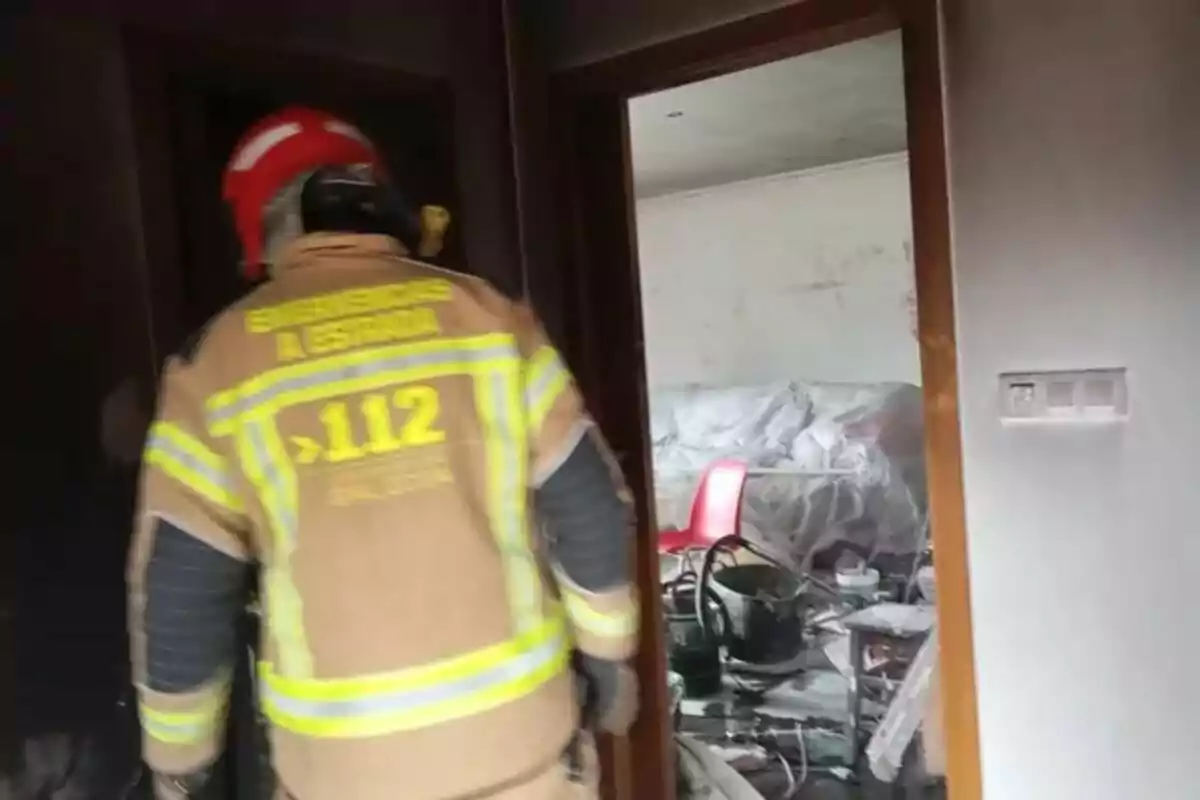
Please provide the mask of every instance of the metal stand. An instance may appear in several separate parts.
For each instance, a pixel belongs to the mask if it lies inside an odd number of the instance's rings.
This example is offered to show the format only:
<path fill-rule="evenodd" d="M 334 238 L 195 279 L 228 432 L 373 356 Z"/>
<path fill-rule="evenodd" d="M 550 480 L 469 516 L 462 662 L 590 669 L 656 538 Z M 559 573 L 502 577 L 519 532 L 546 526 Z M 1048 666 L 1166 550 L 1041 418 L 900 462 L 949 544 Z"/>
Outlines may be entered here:
<path fill-rule="evenodd" d="M 848 708 L 846 728 L 847 751 L 847 765 L 854 769 L 859 766 L 861 748 L 865 741 L 862 723 L 862 705 L 866 686 L 877 687 L 885 691 L 896 687 L 886 678 L 867 675 L 864 666 L 864 649 L 869 639 L 890 639 L 909 643 L 923 641 L 933 628 L 934 620 L 932 609 L 925 610 L 920 607 L 897 604 L 872 605 L 843 619 L 850 636 L 850 674 L 848 692 Z M 890 609 L 905 610 L 907 618 L 894 620 L 885 613 Z"/>

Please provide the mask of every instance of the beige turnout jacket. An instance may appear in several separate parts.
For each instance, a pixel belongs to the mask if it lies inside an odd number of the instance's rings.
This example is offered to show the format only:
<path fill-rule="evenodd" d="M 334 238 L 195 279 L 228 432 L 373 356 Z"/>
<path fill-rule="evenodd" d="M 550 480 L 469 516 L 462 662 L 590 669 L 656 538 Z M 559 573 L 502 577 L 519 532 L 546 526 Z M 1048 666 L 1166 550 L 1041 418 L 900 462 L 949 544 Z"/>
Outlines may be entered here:
<path fill-rule="evenodd" d="M 144 576 L 159 520 L 165 519 L 211 547 L 260 569 L 264 620 L 258 692 L 271 726 L 276 770 L 284 789 L 301 800 L 414 800 L 468 796 L 515 782 L 556 762 L 576 727 L 576 697 L 567 658 L 573 646 L 605 658 L 623 658 L 634 648 L 636 605 L 631 587 L 591 595 L 556 577 L 537 544 L 530 489 L 558 466 L 583 435 L 595 435 L 571 376 L 532 314 L 480 281 L 409 260 L 395 240 L 380 236 L 312 234 L 301 239 L 283 256 L 273 279 L 214 319 L 191 354 L 171 360 L 165 369 L 158 411 L 145 451 L 137 530 L 129 567 L 131 629 L 148 764 L 159 773 L 182 774 L 211 762 L 221 748 L 229 673 L 225 669 L 191 692 L 165 693 L 147 688 Z"/>

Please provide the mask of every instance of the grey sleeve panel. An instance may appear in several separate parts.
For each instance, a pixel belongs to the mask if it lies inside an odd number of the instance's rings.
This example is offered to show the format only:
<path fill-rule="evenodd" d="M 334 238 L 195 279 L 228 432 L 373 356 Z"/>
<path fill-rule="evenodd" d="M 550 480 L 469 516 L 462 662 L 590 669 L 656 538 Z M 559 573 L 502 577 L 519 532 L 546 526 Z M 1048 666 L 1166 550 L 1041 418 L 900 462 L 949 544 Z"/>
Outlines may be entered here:
<path fill-rule="evenodd" d="M 624 735 L 637 713 L 637 687 L 636 674 L 624 663 L 601 659 L 576 651 L 573 655 L 573 665 L 584 684 L 583 721 L 587 727 L 598 726 L 611 732 Z"/>
<path fill-rule="evenodd" d="M 535 490 L 540 488 L 558 470 L 574 451 L 581 439 L 587 436 L 589 431 L 592 427 L 592 421 L 585 419 L 576 423 L 566 436 L 561 448 L 561 454 L 544 464 L 532 475 L 531 485 Z"/>
<path fill-rule="evenodd" d="M 237 646 L 238 620 L 245 602 L 250 569 L 248 565 L 208 545 L 167 520 L 159 518 L 156 523 L 153 548 L 145 573 L 145 605 L 143 621 L 146 643 L 147 685 L 153 691 L 175 693 L 193 690 L 233 663 Z"/>
<path fill-rule="evenodd" d="M 632 511 L 619 495 L 605 459 L 593 438 L 586 435 L 581 437 L 569 455 L 535 491 L 535 502 L 539 517 L 546 529 L 550 556 L 575 584 L 586 591 L 601 592 L 628 582 L 629 545 L 633 527 Z"/>

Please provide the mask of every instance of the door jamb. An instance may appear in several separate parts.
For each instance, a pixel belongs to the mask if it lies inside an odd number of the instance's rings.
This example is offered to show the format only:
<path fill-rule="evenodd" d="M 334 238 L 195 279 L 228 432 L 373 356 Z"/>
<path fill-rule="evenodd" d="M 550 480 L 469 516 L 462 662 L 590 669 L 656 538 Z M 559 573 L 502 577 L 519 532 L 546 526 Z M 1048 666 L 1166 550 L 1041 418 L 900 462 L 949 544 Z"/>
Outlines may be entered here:
<path fill-rule="evenodd" d="M 552 124 L 559 142 L 555 175 L 559 205 L 558 230 L 565 232 L 556 255 L 566 289 L 563 301 L 571 324 L 567 354 L 606 434 L 619 452 L 638 506 L 637 580 L 643 599 L 643 638 L 637 666 L 642 687 L 643 712 L 623 749 L 637 757 L 624 761 L 621 780 L 639 800 L 674 798 L 674 768 L 670 752 L 655 535 L 646 426 L 648 419 L 637 258 L 625 105 L 634 96 L 779 60 L 896 29 L 902 32 L 908 131 L 914 258 L 923 385 L 929 509 L 938 569 L 938 625 L 947 758 L 947 781 L 952 800 L 980 800 L 982 792 L 960 436 L 946 154 L 941 79 L 939 0 L 808 0 L 786 7 L 585 65 L 561 70 L 551 78 Z M 615 788 L 608 796 L 631 796 Z"/>

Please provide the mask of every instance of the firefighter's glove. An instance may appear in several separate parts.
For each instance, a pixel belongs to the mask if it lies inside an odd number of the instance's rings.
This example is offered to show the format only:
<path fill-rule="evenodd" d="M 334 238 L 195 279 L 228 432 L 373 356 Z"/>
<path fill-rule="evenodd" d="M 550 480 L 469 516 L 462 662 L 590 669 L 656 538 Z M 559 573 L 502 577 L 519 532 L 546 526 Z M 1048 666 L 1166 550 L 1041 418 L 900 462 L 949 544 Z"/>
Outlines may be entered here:
<path fill-rule="evenodd" d="M 193 800 L 205 797 L 205 790 L 211 774 L 211 767 L 207 767 L 182 775 L 167 775 L 160 773 L 154 773 L 153 779 L 154 796 L 155 800 Z"/>
<path fill-rule="evenodd" d="M 638 689 L 636 673 L 624 663 L 600 659 L 580 653 L 576 660 L 576 667 L 584 683 L 585 695 L 582 712 L 584 727 L 597 728 L 616 735 L 624 735 L 636 717 L 638 709 Z"/>

